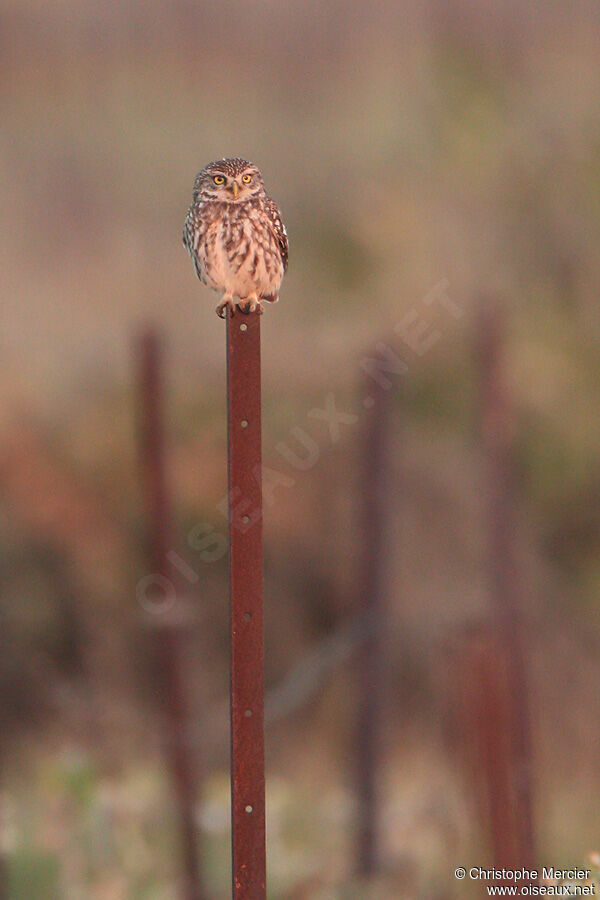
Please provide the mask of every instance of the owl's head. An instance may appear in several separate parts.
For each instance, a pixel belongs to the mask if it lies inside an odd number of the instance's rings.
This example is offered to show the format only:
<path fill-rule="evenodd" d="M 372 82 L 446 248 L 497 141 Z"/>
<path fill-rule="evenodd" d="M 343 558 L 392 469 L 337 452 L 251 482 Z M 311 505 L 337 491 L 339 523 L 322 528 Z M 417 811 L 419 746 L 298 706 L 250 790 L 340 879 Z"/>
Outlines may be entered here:
<path fill-rule="evenodd" d="M 209 164 L 196 176 L 194 187 L 194 199 L 223 201 L 236 203 L 248 200 L 264 191 L 264 184 L 260 172 L 256 166 L 246 160 L 238 158 L 230 158 L 217 161 Z"/>

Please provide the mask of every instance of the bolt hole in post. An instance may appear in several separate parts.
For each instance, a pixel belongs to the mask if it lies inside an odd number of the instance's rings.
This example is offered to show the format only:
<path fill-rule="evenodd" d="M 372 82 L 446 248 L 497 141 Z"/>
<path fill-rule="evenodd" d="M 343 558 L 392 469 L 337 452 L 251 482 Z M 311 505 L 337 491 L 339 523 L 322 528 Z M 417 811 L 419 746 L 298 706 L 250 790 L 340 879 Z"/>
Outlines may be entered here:
<path fill-rule="evenodd" d="M 264 675 L 262 575 L 261 399 L 260 364 L 260 317 L 256 312 L 248 314 L 244 323 L 239 324 L 236 318 L 227 318 L 227 379 L 228 413 L 231 667 L 231 749 L 233 897 L 242 900 L 266 900 L 265 791 L 264 758 Z M 252 513 L 240 515 L 240 507 Z"/>

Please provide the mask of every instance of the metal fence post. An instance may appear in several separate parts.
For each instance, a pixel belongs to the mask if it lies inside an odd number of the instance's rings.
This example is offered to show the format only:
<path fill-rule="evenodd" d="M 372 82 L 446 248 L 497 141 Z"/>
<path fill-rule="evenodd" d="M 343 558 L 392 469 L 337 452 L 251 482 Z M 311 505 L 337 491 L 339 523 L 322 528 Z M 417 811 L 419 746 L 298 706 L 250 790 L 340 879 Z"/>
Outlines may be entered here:
<path fill-rule="evenodd" d="M 228 423 L 231 650 L 231 754 L 233 897 L 242 900 L 266 900 L 266 890 L 264 731 L 264 656 L 263 633 L 261 406 L 260 318 L 259 313 L 237 314 L 227 319 L 227 377 Z"/>
<path fill-rule="evenodd" d="M 361 618 L 361 642 L 358 653 L 359 686 L 360 694 L 356 737 L 358 818 L 357 827 L 357 874 L 363 878 L 373 877 L 378 871 L 378 813 L 377 780 L 380 752 L 381 708 L 383 688 L 382 653 L 383 621 L 385 613 L 385 571 L 386 563 L 385 544 L 389 515 L 389 462 L 388 445 L 392 392 L 379 389 L 366 408 L 362 441 L 361 466 L 363 482 L 361 520 L 361 544 L 359 586 L 359 603 Z M 371 380 L 366 386 L 371 389 Z"/>
<path fill-rule="evenodd" d="M 198 854 L 198 836 L 195 818 L 197 788 L 193 760 L 188 736 L 189 716 L 185 678 L 182 663 L 181 626 L 168 619 L 169 610 L 162 611 L 157 607 L 155 617 L 157 662 L 159 667 L 164 703 L 165 733 L 164 741 L 175 793 L 183 856 L 183 900 L 204 900 Z M 159 334 L 151 327 L 140 334 L 137 343 L 139 394 L 141 417 L 141 430 L 139 448 L 141 478 L 147 517 L 147 553 L 150 570 L 168 581 L 174 576 L 169 561 L 170 508 L 166 475 L 163 415 L 162 348 Z"/>
<path fill-rule="evenodd" d="M 535 832 L 533 802 L 533 762 L 528 689 L 522 622 L 522 590 L 515 544 L 516 506 L 512 448 L 514 416 L 506 382 L 503 357 L 504 325 L 499 306 L 493 301 L 485 300 L 479 322 L 478 351 L 481 386 L 481 436 L 486 472 L 488 507 L 490 594 L 496 621 L 506 649 L 515 752 L 514 782 L 520 832 L 518 864 L 533 869 L 535 862 Z"/>
<path fill-rule="evenodd" d="M 489 834 L 493 864 L 498 870 L 522 867 L 519 813 L 513 776 L 516 758 L 514 739 L 514 718 L 509 675 L 509 663 L 504 642 L 488 623 L 475 628 L 467 628 L 451 645 L 451 668 L 453 681 L 454 703 L 458 728 L 455 737 L 461 737 L 466 767 L 475 789 L 477 803 L 481 820 Z M 511 884 L 500 878 L 499 884 Z"/>

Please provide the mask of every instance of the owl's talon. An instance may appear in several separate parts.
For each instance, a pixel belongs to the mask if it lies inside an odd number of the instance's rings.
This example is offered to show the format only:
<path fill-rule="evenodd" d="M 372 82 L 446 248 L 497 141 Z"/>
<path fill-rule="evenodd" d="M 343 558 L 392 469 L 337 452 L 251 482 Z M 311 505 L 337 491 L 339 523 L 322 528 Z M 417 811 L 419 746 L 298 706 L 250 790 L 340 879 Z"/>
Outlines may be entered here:
<path fill-rule="evenodd" d="M 225 319 L 229 317 L 233 317 L 234 313 L 234 306 L 232 297 L 226 295 L 221 301 L 216 308 L 216 313 L 220 318 Z"/>
<path fill-rule="evenodd" d="M 246 315 L 250 313 L 255 312 L 260 315 L 263 311 L 260 300 L 256 294 L 251 294 L 251 295 L 238 303 L 238 308 Z"/>

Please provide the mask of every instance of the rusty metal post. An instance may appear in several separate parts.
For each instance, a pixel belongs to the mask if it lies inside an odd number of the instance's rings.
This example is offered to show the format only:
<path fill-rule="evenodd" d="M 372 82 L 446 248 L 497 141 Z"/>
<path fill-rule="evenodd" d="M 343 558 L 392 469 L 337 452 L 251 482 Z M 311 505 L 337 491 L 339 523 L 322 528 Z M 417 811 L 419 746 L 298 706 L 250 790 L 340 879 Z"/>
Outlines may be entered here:
<path fill-rule="evenodd" d="M 377 777 L 380 747 L 380 710 L 382 698 L 382 621 L 384 613 L 385 572 L 385 539 L 389 498 L 388 494 L 389 482 L 388 436 L 391 393 L 379 390 L 366 408 L 362 447 L 362 507 L 359 600 L 362 622 L 360 647 L 358 657 L 360 698 L 356 737 L 358 814 L 357 831 L 357 874 L 362 878 L 372 878 L 378 871 L 378 822 Z M 368 381 L 367 389 L 372 391 L 372 382 Z"/>
<path fill-rule="evenodd" d="M 452 673 L 455 696 L 453 705 L 457 712 L 458 734 L 462 739 L 462 749 L 469 778 L 473 780 L 480 817 L 485 829 L 489 833 L 493 864 L 498 870 L 522 867 L 519 813 L 514 783 L 515 751 L 513 736 L 513 714 L 508 661 L 503 638 L 494 633 L 488 624 L 475 629 L 466 630 L 452 645 Z"/>
<path fill-rule="evenodd" d="M 183 877 L 182 900 L 204 900 L 198 854 L 198 837 L 195 816 L 197 786 L 190 743 L 188 739 L 189 715 L 182 659 L 182 638 L 181 627 L 167 618 L 168 610 L 161 612 L 157 605 L 155 622 L 157 660 L 159 668 L 164 705 L 165 747 L 172 778 L 180 827 L 183 862 Z M 160 338 L 155 330 L 148 328 L 138 337 L 139 387 L 141 414 L 141 431 L 139 448 L 141 476 L 147 516 L 147 552 L 149 569 L 167 581 L 174 576 L 168 557 L 170 525 L 170 513 L 166 474 L 163 419 L 163 391 L 161 367 L 162 348 Z"/>
<path fill-rule="evenodd" d="M 231 754 L 233 897 L 242 900 L 266 900 L 264 726 L 264 685 L 262 529 L 261 394 L 260 318 L 257 313 L 237 314 L 227 319 L 227 376 L 229 487 L 231 675 Z"/>
<path fill-rule="evenodd" d="M 487 485 L 488 509 L 490 593 L 494 612 L 507 655 L 515 753 L 514 777 L 520 836 L 519 858 L 515 863 L 532 869 L 535 864 L 535 832 L 533 806 L 533 782 L 534 776 L 527 675 L 522 624 L 522 590 L 515 547 L 516 509 L 512 448 L 514 418 L 505 378 L 503 354 L 504 330 L 499 307 L 496 303 L 484 301 L 479 325 L 478 346 L 481 386 L 481 434 Z"/>

